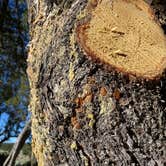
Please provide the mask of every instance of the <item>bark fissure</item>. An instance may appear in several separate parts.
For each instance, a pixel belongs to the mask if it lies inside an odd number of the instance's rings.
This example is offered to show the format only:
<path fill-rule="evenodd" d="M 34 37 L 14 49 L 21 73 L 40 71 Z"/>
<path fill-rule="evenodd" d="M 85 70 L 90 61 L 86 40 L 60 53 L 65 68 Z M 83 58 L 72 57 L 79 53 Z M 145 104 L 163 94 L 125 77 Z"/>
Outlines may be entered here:
<path fill-rule="evenodd" d="M 133 165 L 161 166 L 165 164 L 164 153 L 165 134 L 164 129 L 166 127 L 165 110 L 165 91 L 166 83 L 164 74 L 158 82 L 154 82 L 138 79 L 124 75 L 113 70 L 107 70 L 107 67 L 102 63 L 97 62 L 88 57 L 84 51 L 76 41 L 76 27 L 82 20 L 85 16 L 84 9 L 88 4 L 87 0 L 75 0 L 67 7 L 59 13 L 60 7 L 60 1 L 41 1 L 38 5 L 38 12 L 34 13 L 31 24 L 31 40 L 28 62 L 28 73 L 30 78 L 32 99 L 31 100 L 32 120 L 33 150 L 38 160 L 40 166 L 69 165 L 69 166 L 90 165 L 98 166 L 103 165 L 110 165 L 117 166 L 122 165 L 126 166 Z M 52 3 L 50 8 L 48 3 Z"/>

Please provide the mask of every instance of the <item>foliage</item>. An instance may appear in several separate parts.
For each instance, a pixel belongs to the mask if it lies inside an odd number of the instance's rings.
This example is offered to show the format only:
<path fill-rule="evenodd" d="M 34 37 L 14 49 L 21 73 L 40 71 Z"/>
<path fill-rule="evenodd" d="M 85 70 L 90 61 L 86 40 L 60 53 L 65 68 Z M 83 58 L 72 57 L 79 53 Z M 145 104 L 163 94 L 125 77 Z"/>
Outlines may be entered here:
<path fill-rule="evenodd" d="M 25 0 L 0 0 L 0 43 L 0 125 L 0 142 L 4 142 L 11 137 L 16 137 L 24 126 L 25 121 L 29 115 L 28 114 L 29 92 L 29 85 L 26 73 L 26 46 L 28 42 L 28 33 L 27 12 L 27 8 Z"/>

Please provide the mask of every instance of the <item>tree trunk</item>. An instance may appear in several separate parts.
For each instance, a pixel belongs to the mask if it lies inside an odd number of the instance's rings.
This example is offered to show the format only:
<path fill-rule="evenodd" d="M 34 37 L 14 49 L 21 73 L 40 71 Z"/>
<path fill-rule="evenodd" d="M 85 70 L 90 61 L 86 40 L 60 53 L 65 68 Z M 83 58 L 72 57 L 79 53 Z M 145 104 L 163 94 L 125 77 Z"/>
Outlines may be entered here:
<path fill-rule="evenodd" d="M 32 134 L 33 138 L 32 147 L 38 162 L 39 166 L 67 165 L 72 166 L 82 165 L 89 166 L 87 165 L 137 166 L 163 166 L 166 164 L 165 157 L 165 143 L 166 133 L 164 129 L 166 126 L 166 103 L 166 79 L 165 74 L 157 81 L 148 81 L 118 72 L 111 70 L 107 70 L 104 64 L 94 60 L 87 56 L 76 40 L 75 28 L 80 20 L 84 17 L 84 10 L 88 3 L 87 0 L 76 0 L 60 1 L 44 0 L 33 1 L 29 0 L 29 18 L 31 38 L 28 61 L 28 73 L 30 81 L 31 91 L 31 101 L 30 105 L 32 112 Z M 161 23 L 165 24 L 164 20 L 166 13 L 164 14 L 164 6 L 161 1 L 152 4 Z"/>

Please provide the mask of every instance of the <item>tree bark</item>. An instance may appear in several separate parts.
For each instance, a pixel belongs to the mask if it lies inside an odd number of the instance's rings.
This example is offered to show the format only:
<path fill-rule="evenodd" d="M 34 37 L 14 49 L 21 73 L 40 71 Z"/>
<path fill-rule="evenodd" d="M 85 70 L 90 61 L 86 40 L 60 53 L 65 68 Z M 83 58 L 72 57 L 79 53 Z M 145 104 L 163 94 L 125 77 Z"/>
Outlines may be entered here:
<path fill-rule="evenodd" d="M 166 134 L 164 129 L 166 126 L 166 103 L 166 78 L 164 73 L 160 80 L 156 81 L 148 81 L 135 78 L 118 72 L 107 70 L 104 64 L 97 62 L 86 56 L 86 54 L 75 40 L 75 28 L 80 19 L 84 16 L 84 9 L 87 5 L 87 0 L 53 1 L 49 0 L 29 1 L 29 18 L 31 38 L 28 61 L 28 73 L 30 81 L 31 91 L 32 129 L 32 135 L 33 139 L 32 146 L 34 152 L 40 166 L 69 165 L 73 166 L 82 165 L 90 165 L 135 166 L 163 166 L 166 164 L 165 157 L 165 143 Z M 164 25 L 165 10 L 158 10 L 165 5 L 159 2 L 152 2 L 156 12 L 156 16 L 161 18 L 160 22 Z"/>

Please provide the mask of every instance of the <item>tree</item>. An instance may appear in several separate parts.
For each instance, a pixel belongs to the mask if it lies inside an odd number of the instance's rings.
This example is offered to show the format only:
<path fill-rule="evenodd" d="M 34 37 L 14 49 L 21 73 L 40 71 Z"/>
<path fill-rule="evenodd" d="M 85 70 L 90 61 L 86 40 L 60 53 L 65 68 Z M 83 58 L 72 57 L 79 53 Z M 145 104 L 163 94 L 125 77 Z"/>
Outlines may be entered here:
<path fill-rule="evenodd" d="M 26 53 L 25 49 L 28 39 L 27 9 L 25 0 L 14 0 L 10 1 L 6 0 L 0 0 L 0 125 L 0 145 L 6 141 L 7 141 L 12 137 L 17 137 L 19 134 L 18 140 L 14 146 L 7 159 L 4 165 L 14 165 L 16 159 L 27 138 L 29 138 L 30 134 L 30 122 L 27 122 L 27 125 L 25 125 L 25 121 L 29 116 L 28 110 L 29 96 L 29 86 L 26 73 Z M 1 166 L 6 156 L 2 154 Z M 20 133 L 23 127 L 23 131 Z"/>
<path fill-rule="evenodd" d="M 8 0 L 0 0 L 0 22 L 2 26 L 4 20 L 3 13 L 6 13 L 7 12 Z M 1 28 L 1 27 L 0 26 L 0 28 Z"/>
<path fill-rule="evenodd" d="M 32 146 L 34 152 L 40 166 L 68 165 L 141 165 L 156 165 L 160 166 L 165 164 L 164 154 L 165 144 L 165 135 L 164 130 L 166 123 L 165 90 L 166 84 L 165 73 L 161 74 L 157 80 L 148 76 L 147 78 L 145 73 L 140 78 L 136 72 L 136 77 L 126 73 L 123 69 L 121 73 L 118 68 L 110 69 L 110 64 L 106 64 L 106 60 L 102 61 L 101 57 L 94 58 L 87 50 L 88 47 L 94 53 L 99 45 L 93 45 L 98 34 L 97 30 L 91 31 L 92 39 L 88 36 L 90 32 L 89 27 L 96 27 L 100 28 L 105 22 L 102 23 L 105 17 L 103 11 L 106 14 L 111 2 L 118 2 L 125 5 L 129 5 L 133 7 L 135 11 L 140 10 L 144 13 L 140 19 L 144 21 L 144 17 L 149 17 L 146 9 L 151 10 L 142 0 L 129 1 L 119 0 L 115 1 L 103 0 L 76 0 L 64 1 L 41 0 L 37 1 L 29 1 L 29 19 L 31 38 L 28 61 L 28 73 L 30 81 L 31 93 L 31 98 L 30 107 L 32 111 L 32 135 L 33 139 Z M 154 9 L 155 17 L 159 20 L 162 27 L 166 26 L 164 1 L 153 1 L 151 5 Z M 88 24 L 96 15 L 100 17 L 96 10 L 102 14 L 101 22 L 95 22 L 92 26 Z M 89 40 L 80 40 L 78 26 L 86 26 L 81 28 L 85 30 L 81 38 Z M 117 52 L 122 58 L 126 56 L 118 51 Z M 145 30 L 141 38 L 147 37 Z M 164 41 L 163 32 L 159 33 Z M 106 4 L 104 9 L 100 4 Z M 154 31 L 150 35 L 147 29 L 148 36 L 153 35 Z M 157 23 L 152 22 L 157 28 Z M 115 33 L 122 34 L 119 30 Z M 101 42 L 98 37 L 96 42 Z M 114 27 L 113 31 L 118 30 Z M 138 3 L 139 5 L 132 3 Z"/>
<path fill-rule="evenodd" d="M 26 120 L 29 115 L 28 111 L 29 97 L 29 86 L 26 71 L 26 53 L 25 49 L 28 39 L 28 34 L 27 13 L 27 9 L 26 4 L 24 0 L 14 0 L 10 1 L 6 0 L 0 0 L 0 125 L 1 123 L 0 130 L 0 144 L 12 137 L 17 137 L 21 130 L 24 126 Z"/>

